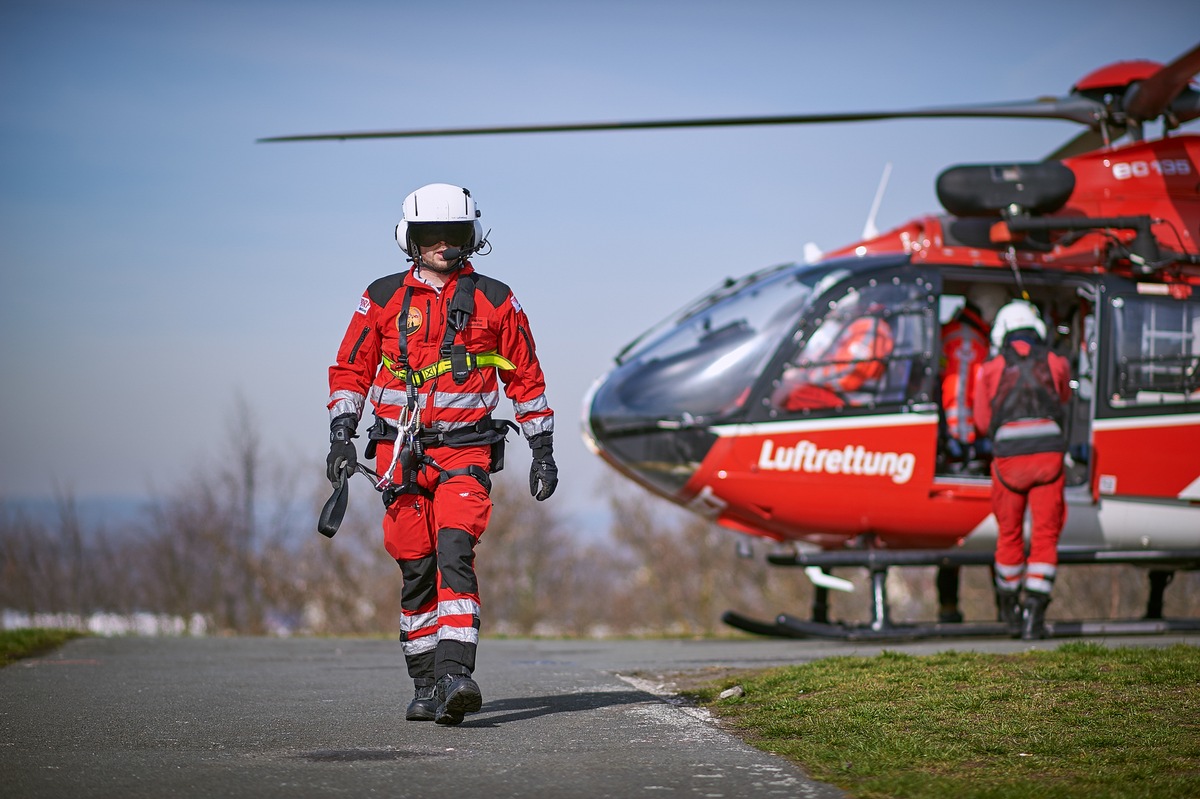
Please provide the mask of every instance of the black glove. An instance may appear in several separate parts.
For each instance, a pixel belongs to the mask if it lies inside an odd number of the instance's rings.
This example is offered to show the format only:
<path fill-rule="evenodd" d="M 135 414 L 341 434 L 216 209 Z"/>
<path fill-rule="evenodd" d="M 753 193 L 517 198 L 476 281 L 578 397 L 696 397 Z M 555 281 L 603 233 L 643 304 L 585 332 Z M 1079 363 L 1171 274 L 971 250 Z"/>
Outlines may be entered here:
<path fill-rule="evenodd" d="M 347 477 L 357 468 L 357 451 L 351 439 L 356 438 L 357 418 L 352 414 L 343 414 L 332 420 L 330 431 L 330 450 L 327 460 L 327 477 L 331 483 L 336 486 L 341 478 L 344 470 Z"/>
<path fill-rule="evenodd" d="M 558 471 L 553 455 L 553 446 L 552 433 L 540 433 L 529 439 L 532 452 L 532 460 L 529 481 L 531 494 L 539 501 L 543 501 L 552 495 L 558 483 Z"/>

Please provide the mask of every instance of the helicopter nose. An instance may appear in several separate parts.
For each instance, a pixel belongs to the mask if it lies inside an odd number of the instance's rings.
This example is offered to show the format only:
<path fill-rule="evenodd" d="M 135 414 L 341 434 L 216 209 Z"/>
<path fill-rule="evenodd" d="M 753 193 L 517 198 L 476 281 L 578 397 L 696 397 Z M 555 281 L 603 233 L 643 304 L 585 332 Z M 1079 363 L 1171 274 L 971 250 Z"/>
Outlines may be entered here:
<path fill-rule="evenodd" d="M 705 427 L 694 423 L 685 415 L 670 415 L 665 408 L 655 409 L 640 401 L 630 402 L 625 390 L 638 383 L 636 370 L 620 367 L 594 383 L 584 402 L 584 439 L 589 448 L 626 476 L 658 493 L 672 498 L 681 496 L 684 487 L 692 477 L 717 438 Z"/>

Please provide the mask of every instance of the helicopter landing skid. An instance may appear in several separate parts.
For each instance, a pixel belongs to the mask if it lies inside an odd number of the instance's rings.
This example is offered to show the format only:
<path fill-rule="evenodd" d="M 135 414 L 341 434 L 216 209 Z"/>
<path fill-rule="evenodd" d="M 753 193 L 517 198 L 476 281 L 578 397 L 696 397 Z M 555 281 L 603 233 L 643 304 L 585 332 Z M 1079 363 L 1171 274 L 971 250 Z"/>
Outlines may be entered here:
<path fill-rule="evenodd" d="M 941 623 L 890 625 L 878 627 L 830 622 L 809 621 L 787 614 L 780 614 L 773 623 L 750 618 L 735 611 L 726 611 L 721 618 L 723 622 L 742 631 L 760 635 L 785 638 L 813 638 L 852 641 L 909 641 L 933 638 L 970 637 L 1005 637 L 1013 635 L 1011 629 L 999 622 L 945 624 Z"/>
<path fill-rule="evenodd" d="M 1012 629 L 1000 622 L 934 623 L 892 624 L 877 627 L 839 623 L 809 621 L 787 614 L 780 614 L 774 622 L 761 621 L 733 611 L 726 611 L 721 618 L 724 623 L 751 634 L 782 638 L 838 640 L 852 642 L 866 641 L 899 642 L 932 639 L 979 637 L 1017 637 Z M 1200 632 L 1200 619 L 1139 619 L 1134 620 L 1076 621 L 1046 621 L 1047 638 L 1128 635 L 1157 635 L 1175 632 Z"/>
<path fill-rule="evenodd" d="M 870 549 L 857 552 L 827 552 L 768 556 L 768 562 L 778 566 L 857 566 L 869 569 L 871 586 L 871 621 L 863 626 L 828 621 L 828 589 L 817 585 L 811 621 L 780 613 L 772 623 L 752 618 L 731 610 L 723 613 L 722 622 L 755 635 L 790 638 L 815 638 L 849 641 L 909 641 L 937 638 L 996 637 L 1018 637 L 1015 629 L 1001 622 L 915 623 L 892 623 L 886 587 L 888 567 L 900 565 L 977 565 L 989 563 L 992 555 L 986 553 L 955 551 L 893 551 Z M 1200 618 L 1163 619 L 1163 593 L 1173 577 L 1173 568 L 1196 569 L 1200 564 L 1200 550 L 1118 552 L 1090 550 L 1060 550 L 1059 562 L 1063 564 L 1086 563 L 1132 563 L 1150 566 L 1150 593 L 1145 619 L 1127 620 L 1073 621 L 1046 621 L 1047 638 L 1122 635 L 1158 635 L 1174 632 L 1200 632 Z"/>

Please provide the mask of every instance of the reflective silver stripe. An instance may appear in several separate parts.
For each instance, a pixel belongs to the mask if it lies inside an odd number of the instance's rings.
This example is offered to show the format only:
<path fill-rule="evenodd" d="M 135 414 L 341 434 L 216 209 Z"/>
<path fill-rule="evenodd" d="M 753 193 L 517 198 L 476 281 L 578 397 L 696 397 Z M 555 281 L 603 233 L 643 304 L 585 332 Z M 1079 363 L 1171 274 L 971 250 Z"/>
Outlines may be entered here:
<path fill-rule="evenodd" d="M 527 414 L 543 412 L 549 409 L 549 404 L 546 395 L 542 394 L 526 402 L 520 402 L 514 403 L 514 409 L 516 414 Z"/>
<path fill-rule="evenodd" d="M 422 653 L 436 650 L 437 643 L 439 635 L 431 634 L 416 639 L 402 642 L 402 651 L 406 656 L 422 654 Z"/>
<path fill-rule="evenodd" d="M 443 626 L 439 628 L 437 638 L 440 640 L 450 640 L 468 643 L 478 643 L 479 634 L 477 629 L 473 626 L 465 627 L 459 627 Z"/>
<path fill-rule="evenodd" d="M 459 393 L 439 391 L 434 394 L 434 406 L 440 408 L 467 409 L 475 409 L 482 408 L 488 411 L 494 410 L 499 405 L 499 392 L 495 391 L 476 393 Z"/>
<path fill-rule="evenodd" d="M 1047 594 L 1051 593 L 1057 570 L 1055 565 L 1030 562 L 1028 566 L 1024 583 L 1027 590 Z"/>
<path fill-rule="evenodd" d="M 1053 582 L 1045 579 L 1031 577 L 1027 577 L 1024 584 L 1027 591 L 1048 594 L 1052 593 Z"/>
<path fill-rule="evenodd" d="M 1003 591 L 1014 592 L 1018 592 L 1021 587 L 1021 578 L 1004 578 L 997 575 L 995 582 L 996 588 Z"/>
<path fill-rule="evenodd" d="M 554 433 L 554 415 L 538 417 L 521 422 L 521 426 L 522 432 L 527 439 L 535 435 L 542 433 Z"/>
<path fill-rule="evenodd" d="M 1051 437 L 1061 435 L 1062 431 L 1057 423 L 1049 419 L 1042 420 L 1021 420 L 1003 425 L 997 430 L 994 441 L 1017 440 L 1030 438 Z"/>
<path fill-rule="evenodd" d="M 1009 565 L 1001 564 L 997 562 L 995 565 L 996 573 L 1007 578 L 1020 577 L 1025 573 L 1025 564 Z"/>
<path fill-rule="evenodd" d="M 1020 590 L 1025 571 L 1025 564 L 1011 565 L 1007 565 L 998 563 L 994 563 L 995 575 L 995 585 L 997 589 L 1011 592 L 1015 592 Z"/>
<path fill-rule="evenodd" d="M 383 389 L 378 386 L 372 386 L 369 396 L 372 403 L 377 406 L 382 404 L 403 407 L 407 407 L 407 394 L 405 390 L 401 389 Z M 418 407 L 423 409 L 426 405 L 426 396 L 422 394 L 418 396 Z"/>
<path fill-rule="evenodd" d="M 430 611 L 426 613 L 410 615 L 402 615 L 400 627 L 402 632 L 410 632 L 428 627 L 432 627 L 436 626 L 437 620 L 437 611 Z"/>
<path fill-rule="evenodd" d="M 366 399 L 362 394 L 355 392 L 341 390 L 330 393 L 330 419 L 352 412 L 356 417 L 361 418 Z"/>
<path fill-rule="evenodd" d="M 402 634 L 409 634 L 415 631 L 428 631 L 428 634 L 408 640 L 403 640 L 407 635 L 402 635 L 402 650 L 406 656 L 419 654 L 435 650 L 437 643 L 437 636 L 434 630 L 437 626 L 437 614 L 435 610 L 425 613 L 401 616 L 400 626 Z"/>
<path fill-rule="evenodd" d="M 438 617 L 452 615 L 465 615 L 478 616 L 480 608 L 478 603 L 470 599 L 457 599 L 438 602 Z"/>

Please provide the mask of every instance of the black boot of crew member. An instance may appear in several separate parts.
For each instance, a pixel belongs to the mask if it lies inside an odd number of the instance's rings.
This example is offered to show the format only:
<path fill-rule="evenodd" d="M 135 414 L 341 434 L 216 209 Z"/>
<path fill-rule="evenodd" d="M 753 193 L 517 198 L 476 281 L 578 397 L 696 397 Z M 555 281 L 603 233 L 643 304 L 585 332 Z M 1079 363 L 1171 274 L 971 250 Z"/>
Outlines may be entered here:
<path fill-rule="evenodd" d="M 1026 640 L 1036 640 L 1048 637 L 1048 632 L 1045 626 L 1045 616 L 1046 608 L 1050 601 L 1049 595 L 1041 593 L 1027 591 L 1023 609 L 1023 615 L 1021 631 L 1021 639 Z"/>
<path fill-rule="evenodd" d="M 414 678 L 415 692 L 414 697 L 408 706 L 406 713 L 406 721 L 424 721 L 435 720 L 438 707 L 442 702 L 438 695 L 436 682 L 431 678 Z"/>
<path fill-rule="evenodd" d="M 1020 605 L 1020 596 L 1018 591 L 1011 591 L 996 589 L 995 596 L 998 619 L 1008 627 L 1013 637 L 1017 637 L 1021 632 L 1022 618 L 1022 609 Z"/>
<path fill-rule="evenodd" d="M 959 592 L 960 568 L 956 566 L 939 566 L 936 575 L 936 582 L 939 604 L 938 623 L 961 623 L 964 618 L 959 606 Z"/>
<path fill-rule="evenodd" d="M 441 704 L 437 707 L 435 722 L 441 725 L 456 725 L 462 722 L 465 714 L 479 711 L 482 706 L 482 696 L 479 686 L 468 674 L 449 674 L 440 678 L 436 684 Z"/>

